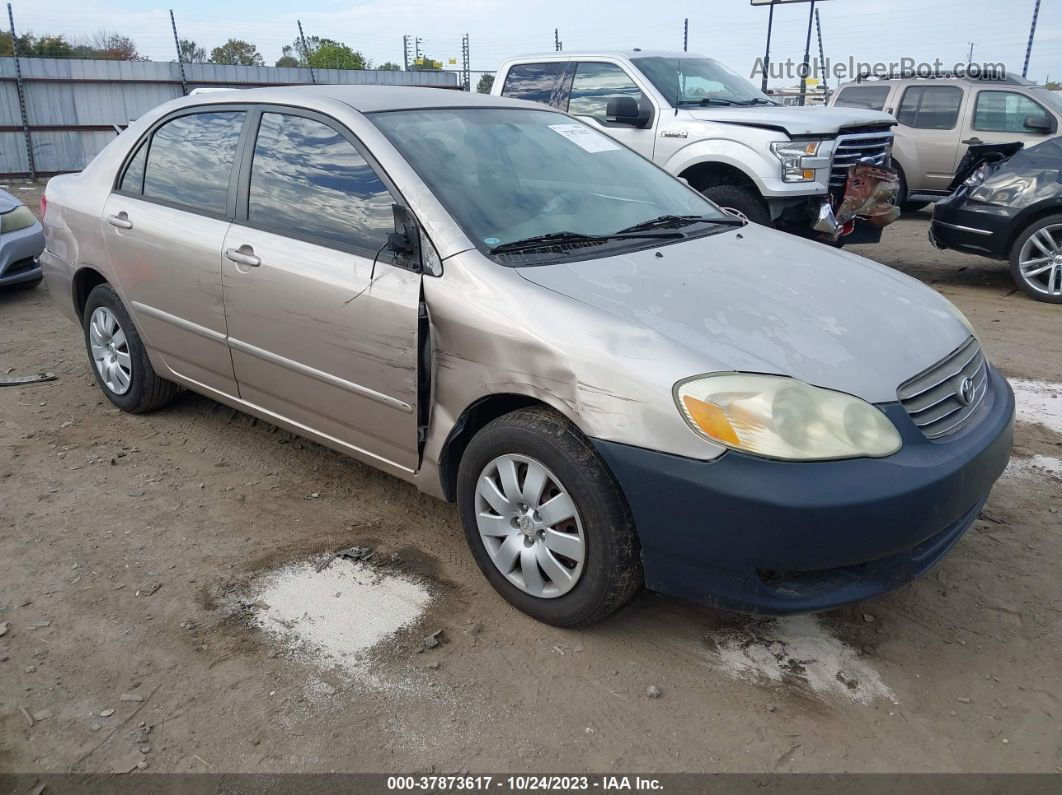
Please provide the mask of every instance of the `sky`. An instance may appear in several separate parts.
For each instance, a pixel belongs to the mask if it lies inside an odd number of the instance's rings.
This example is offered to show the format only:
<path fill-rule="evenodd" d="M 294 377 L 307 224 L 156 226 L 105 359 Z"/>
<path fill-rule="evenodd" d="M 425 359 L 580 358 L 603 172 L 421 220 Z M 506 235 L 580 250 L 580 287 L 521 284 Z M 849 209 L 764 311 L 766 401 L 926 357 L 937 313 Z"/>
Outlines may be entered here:
<path fill-rule="evenodd" d="M 145 0 L 12 0 L 17 30 L 80 37 L 103 29 L 132 36 L 141 53 L 154 60 L 174 60 L 174 48 L 168 13 L 172 6 L 181 38 L 192 38 L 209 50 L 233 36 L 254 42 L 270 66 L 297 34 L 297 20 L 301 20 L 306 34 L 341 40 L 376 62 L 402 62 L 402 34 L 423 38 L 423 53 L 437 60 L 460 59 L 462 34 L 469 34 L 472 70 L 492 71 L 510 55 L 552 50 L 555 27 L 566 51 L 593 49 L 682 49 L 683 18 L 689 18 L 689 51 L 709 55 L 748 77 L 764 50 L 768 10 L 743 0 L 642 0 L 369 0 L 306 0 L 298 4 L 276 0 L 171 0 L 164 6 Z M 947 69 L 965 61 L 972 41 L 974 62 L 1003 63 L 1010 72 L 1021 73 L 1035 0 L 1014 0 L 1008 3 L 966 0 L 822 0 L 818 3 L 825 55 L 833 61 L 891 62 L 908 57 L 920 62 L 943 61 Z M 1062 0 L 1042 0 L 1029 77 L 1039 82 L 1062 79 Z M 790 58 L 798 64 L 803 54 L 809 7 L 805 2 L 776 7 L 771 60 Z M 771 86 L 793 85 L 794 79 L 773 80 Z"/>

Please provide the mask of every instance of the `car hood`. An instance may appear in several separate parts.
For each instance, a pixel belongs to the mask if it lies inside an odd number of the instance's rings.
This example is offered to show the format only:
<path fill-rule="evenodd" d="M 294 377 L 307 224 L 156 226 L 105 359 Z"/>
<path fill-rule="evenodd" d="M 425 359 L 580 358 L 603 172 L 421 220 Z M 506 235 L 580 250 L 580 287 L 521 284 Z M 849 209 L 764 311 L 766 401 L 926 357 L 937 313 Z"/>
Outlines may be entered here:
<path fill-rule="evenodd" d="M 0 214 L 3 214 L 12 211 L 23 203 L 6 191 L 0 189 Z"/>
<path fill-rule="evenodd" d="M 936 292 L 909 277 L 861 257 L 755 225 L 667 246 L 611 257 L 517 269 L 524 279 L 652 330 L 704 358 L 704 372 L 739 371 L 787 375 L 817 386 L 844 391 L 875 403 L 895 402 L 898 386 L 956 349 L 972 334 L 961 314 Z"/>
<path fill-rule="evenodd" d="M 734 107 L 710 107 L 688 110 L 689 116 L 698 120 L 736 124 L 782 130 L 791 135 L 827 135 L 843 133 L 845 128 L 854 128 L 877 125 L 890 127 L 896 123 L 890 115 L 882 112 L 862 109 L 827 107 L 780 107 L 759 106 L 742 108 Z"/>

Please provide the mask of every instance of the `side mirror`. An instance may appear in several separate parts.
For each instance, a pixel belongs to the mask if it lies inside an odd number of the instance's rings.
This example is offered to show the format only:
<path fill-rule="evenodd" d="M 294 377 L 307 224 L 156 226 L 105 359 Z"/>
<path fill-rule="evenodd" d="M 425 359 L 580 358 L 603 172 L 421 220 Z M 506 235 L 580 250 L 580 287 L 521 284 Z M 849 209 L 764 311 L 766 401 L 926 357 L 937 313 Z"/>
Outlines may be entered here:
<path fill-rule="evenodd" d="M 1053 132 L 1054 126 L 1046 115 L 1030 115 L 1025 118 L 1022 125 L 1028 130 L 1035 133 L 1048 134 Z"/>
<path fill-rule="evenodd" d="M 627 125 L 634 127 L 641 128 L 648 126 L 652 118 L 652 113 L 648 108 L 642 109 L 635 98 L 630 96 L 618 96 L 609 99 L 606 106 L 606 120 L 611 123 Z"/>
<path fill-rule="evenodd" d="M 418 269 L 420 265 L 420 240 L 419 231 L 415 220 L 409 210 L 405 207 L 394 203 L 392 207 L 395 230 L 387 234 L 387 246 L 398 258 L 398 265 L 412 269 Z"/>

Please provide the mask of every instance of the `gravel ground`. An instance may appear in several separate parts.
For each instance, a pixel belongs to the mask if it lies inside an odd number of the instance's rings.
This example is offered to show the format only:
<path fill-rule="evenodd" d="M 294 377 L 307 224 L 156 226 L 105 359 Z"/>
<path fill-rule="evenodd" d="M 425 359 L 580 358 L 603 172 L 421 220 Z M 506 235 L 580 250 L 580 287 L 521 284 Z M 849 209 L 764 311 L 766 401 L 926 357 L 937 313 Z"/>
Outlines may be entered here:
<path fill-rule="evenodd" d="M 1059 563 L 1062 559 L 1062 427 L 1062 308 L 1036 303 L 1015 291 L 1003 264 L 931 249 L 925 212 L 902 218 L 879 245 L 858 252 L 922 279 L 954 301 L 970 317 L 994 363 L 1023 385 L 1015 459 L 973 528 L 940 565 L 920 580 L 884 598 L 819 616 L 780 621 L 739 617 L 646 593 L 604 624 L 578 632 L 544 627 L 511 610 L 484 582 L 465 547 L 454 508 L 420 495 L 413 487 L 188 392 L 157 414 L 131 417 L 112 408 L 93 384 L 79 330 L 59 316 L 45 290 L 0 293 L 0 374 L 53 371 L 57 381 L 0 390 L 0 771 L 363 771 L 1062 771 Z"/>

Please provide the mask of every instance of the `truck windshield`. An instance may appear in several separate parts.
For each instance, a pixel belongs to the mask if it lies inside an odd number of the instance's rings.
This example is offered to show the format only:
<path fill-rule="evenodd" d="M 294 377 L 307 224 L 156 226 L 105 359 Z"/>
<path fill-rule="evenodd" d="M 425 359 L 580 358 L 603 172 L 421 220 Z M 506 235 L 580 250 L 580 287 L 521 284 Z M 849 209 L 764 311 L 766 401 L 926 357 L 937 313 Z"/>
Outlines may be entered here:
<path fill-rule="evenodd" d="M 646 57 L 632 59 L 634 63 L 673 107 L 696 105 L 777 105 L 749 81 L 712 59 L 698 58 Z"/>
<path fill-rule="evenodd" d="M 519 247 L 534 248 L 537 239 L 552 240 L 550 254 L 555 256 L 561 247 L 557 241 L 568 241 L 571 256 L 593 248 L 600 254 L 618 247 L 658 245 L 690 235 L 718 231 L 734 220 L 702 197 L 636 153 L 569 116 L 545 109 L 499 108 L 444 108 L 371 113 L 368 117 L 398 149 L 476 246 L 493 254 Z M 620 234 L 624 237 L 587 240 Z"/>

